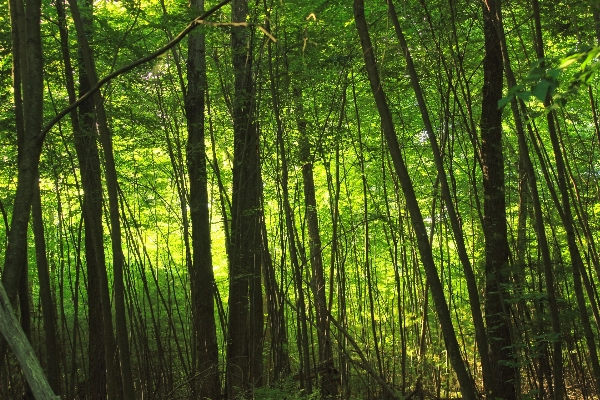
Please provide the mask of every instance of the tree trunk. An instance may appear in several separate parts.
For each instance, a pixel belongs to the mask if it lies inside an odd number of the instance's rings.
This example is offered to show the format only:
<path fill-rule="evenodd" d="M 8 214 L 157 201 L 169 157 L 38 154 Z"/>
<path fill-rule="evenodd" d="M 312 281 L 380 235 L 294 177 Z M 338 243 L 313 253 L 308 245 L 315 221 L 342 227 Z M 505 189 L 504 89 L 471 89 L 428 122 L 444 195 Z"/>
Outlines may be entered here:
<path fill-rule="evenodd" d="M 105 268 L 99 271 L 101 300 L 104 325 L 105 354 L 107 370 L 107 389 L 109 398 L 120 395 L 118 376 L 121 380 L 123 397 L 127 400 L 133 400 L 135 396 L 130 361 L 124 299 L 123 267 L 124 263 L 121 242 L 121 233 L 117 187 L 117 181 L 111 135 L 108 128 L 107 119 L 101 94 L 98 90 L 93 96 L 95 111 L 95 120 L 103 150 L 105 165 L 106 183 L 109 200 L 109 215 L 111 230 L 111 243 L 113 262 L 114 291 L 116 334 L 116 344 L 113 333 L 111 304 L 108 281 Z M 98 81 L 88 37 L 91 21 L 84 20 L 80 14 L 78 5 L 75 1 L 69 0 L 73 19 L 75 24 L 83 63 L 90 87 L 94 87 Z M 95 246 L 101 246 L 103 242 L 101 225 L 92 233 L 98 236 L 94 237 Z M 96 247 L 96 258 L 100 256 Z M 90 8 L 92 3 L 84 3 Z M 105 261 L 97 259 L 101 264 Z M 118 361 L 116 356 L 118 348 Z M 96 184 L 101 186 L 100 181 Z"/>
<path fill-rule="evenodd" d="M 299 136 L 299 159 L 302 164 L 302 172 L 305 212 L 308 230 L 309 240 L 310 261 L 312 274 L 312 286 L 317 322 L 317 335 L 319 350 L 319 366 L 324 372 L 321 376 L 321 396 L 336 396 L 338 392 L 337 370 L 334 365 L 330 326 L 327 307 L 321 240 L 318 221 L 312 159 L 310 142 L 307 130 L 307 122 L 304 116 L 302 89 L 299 85 L 293 89 L 296 105 L 296 111 Z"/>
<path fill-rule="evenodd" d="M 14 14 L 15 20 L 10 22 L 16 29 L 18 36 L 24 35 L 24 38 L 18 37 L 18 42 L 13 45 L 14 49 L 21 53 L 18 57 L 18 66 L 21 71 L 14 71 L 15 76 L 18 75 L 16 83 L 22 83 L 23 125 L 22 139 L 18 138 L 18 178 L 7 248 L 2 278 L 10 302 L 14 304 L 19 288 L 20 279 L 26 265 L 27 247 L 27 233 L 35 185 L 38 177 L 39 163 L 43 142 L 43 138 L 40 133 L 42 125 L 43 107 L 43 64 L 40 29 L 41 5 L 39 0 L 28 1 L 25 7 L 21 0 L 11 1 L 11 20 Z M 15 34 L 13 27 L 13 39 Z"/>
<path fill-rule="evenodd" d="M 545 230 L 542 206 L 538 189 L 536 176 L 529 152 L 524 129 L 522 116 L 527 114 L 519 112 L 519 104 L 524 108 L 523 102 L 514 98 L 511 102 L 511 108 L 518 138 L 520 157 L 527 181 L 522 184 L 527 186 L 525 196 L 530 196 L 534 212 L 535 229 L 542 260 L 544 266 L 545 284 L 547 294 L 553 333 L 555 337 L 553 344 L 553 376 L 554 388 L 550 387 L 554 400 L 562 400 L 564 391 L 563 372 L 563 360 L 560 316 L 556 296 L 556 292 L 554 280 L 554 271 Z M 497 2 L 498 26 L 498 32 L 501 39 L 502 52 L 505 72 L 509 89 L 517 84 L 511 67 L 502 20 L 501 6 Z"/>
<path fill-rule="evenodd" d="M 263 263 L 262 270 L 264 276 L 266 303 L 269 323 L 270 335 L 271 358 L 273 364 L 271 376 L 274 382 L 287 377 L 291 373 L 287 332 L 286 329 L 285 310 L 283 298 L 284 298 L 283 291 L 278 287 L 273 263 L 268 246 L 266 225 L 263 218 L 261 226 L 262 239 L 262 259 Z"/>
<path fill-rule="evenodd" d="M 46 243 L 44 231 L 43 218 L 41 203 L 41 196 L 38 183 L 34 196 L 32 207 L 32 217 L 38 275 L 40 296 L 41 303 L 45 338 L 46 360 L 46 370 L 49 383 L 54 392 L 58 393 L 60 386 L 60 368 L 58 352 L 58 344 L 56 330 L 54 303 L 52 297 L 52 293 L 48 262 L 46 254 Z"/>
<path fill-rule="evenodd" d="M 278 286 L 268 245 L 267 227 L 263 217 L 261 223 L 263 250 L 263 270 L 269 317 L 273 366 L 273 376 L 276 381 L 288 376 L 291 372 L 284 309 L 284 295 Z M 281 118 L 278 88 L 278 81 L 274 72 L 273 64 L 272 41 L 268 42 L 268 58 L 269 74 L 273 111 L 277 127 L 277 145 L 281 158 L 281 184 L 283 193 L 286 224 L 288 220 L 288 190 L 287 186 L 288 178 L 286 151 L 283 138 L 283 126 Z M 295 243 L 290 241 L 290 255 L 295 258 Z M 301 355 L 301 364 L 305 362 Z"/>
<path fill-rule="evenodd" d="M 11 304 L 16 305 L 17 294 L 20 298 L 23 329 L 27 334 L 29 330 L 29 303 L 27 284 L 27 237 L 31 206 L 38 176 L 40 157 L 44 138 L 40 134 L 43 115 L 43 61 L 40 28 L 41 2 L 37 0 L 29 1 L 25 4 L 20 0 L 10 1 L 13 66 L 13 83 L 17 129 L 18 177 L 11 222 L 2 275 L 2 280 L 8 299 L 7 307 Z M 0 341 L 0 359 L 4 360 L 7 342 Z"/>
<path fill-rule="evenodd" d="M 94 130 L 93 103 L 91 99 L 80 106 L 77 126 L 74 125 L 74 139 L 76 152 L 79 163 L 82 187 L 84 192 L 82 204 L 82 215 L 84 223 L 84 238 L 87 278 L 88 319 L 89 339 L 88 350 L 89 374 L 86 380 L 86 393 L 94 393 L 100 398 L 105 398 L 107 394 L 107 375 L 115 372 L 107 370 L 106 349 L 105 335 L 107 330 L 104 318 L 102 304 L 102 288 L 101 283 L 107 280 L 102 226 L 103 206 L 103 199 L 100 160 Z M 80 70 L 80 82 L 79 93 L 86 92 L 89 88 L 85 73 Z M 107 333 L 112 336 L 112 328 Z"/>
<path fill-rule="evenodd" d="M 244 394 L 261 384 L 262 368 L 262 317 L 261 259 L 262 237 L 260 229 L 261 207 L 260 199 L 261 189 L 260 185 L 259 136 L 258 127 L 254 117 L 254 86 L 252 76 L 252 36 L 245 27 L 232 27 L 232 44 L 234 79 L 233 122 L 234 126 L 234 151 L 232 207 L 232 226 L 231 230 L 229 308 L 228 322 L 226 387 L 229 398 Z M 233 0 L 232 5 L 232 22 L 245 22 L 248 12 L 248 0 Z"/>
<path fill-rule="evenodd" d="M 494 383 L 493 372 L 488 351 L 488 341 L 485 333 L 485 329 L 476 279 L 466 247 L 462 229 L 449 186 L 442 156 L 433 127 L 415 66 L 396 13 L 393 1 L 389 0 L 388 5 L 393 24 L 404 55 L 415 95 L 432 150 L 442 194 L 442 198 L 446 207 L 450 221 L 456 245 L 458 255 L 464 271 L 473 323 L 475 330 L 475 338 L 481 361 L 484 388 L 486 393 L 492 392 Z"/>
<path fill-rule="evenodd" d="M 504 287 L 510 280 L 509 257 L 505 203 L 504 166 L 502 143 L 502 110 L 498 110 L 498 102 L 502 97 L 503 73 L 503 61 L 497 26 L 496 0 L 485 0 L 483 5 L 485 52 L 483 63 L 484 83 L 482 91 L 483 100 L 480 125 L 482 138 L 481 153 L 483 172 L 484 211 L 483 226 L 485 241 L 485 270 L 486 274 L 485 305 L 487 328 L 492 367 L 498 372 L 494 375 L 496 392 L 492 392 L 492 398 L 497 397 L 509 400 L 516 399 L 517 393 L 516 382 L 518 370 L 516 365 L 512 347 L 510 314 L 507 310 L 507 293 Z"/>
<path fill-rule="evenodd" d="M 61 397 L 55 396 L 45 376 L 33 349 L 30 343 L 22 329 L 14 313 L 2 284 L 0 284 L 0 331 L 8 343 L 16 357 L 21 367 L 33 394 L 37 400 L 56 400 Z"/>
<path fill-rule="evenodd" d="M 185 104 L 188 134 L 187 151 L 187 165 L 190 183 L 190 193 L 189 200 L 192 231 L 192 246 L 193 256 L 190 274 L 193 332 L 192 336 L 194 352 L 192 375 L 199 374 L 192 387 L 194 398 L 202 399 L 207 398 L 215 399 L 219 397 L 221 389 L 218 365 L 218 353 L 214 306 L 215 285 L 211 251 L 211 232 L 208 201 L 205 134 L 205 97 L 207 85 L 205 51 L 205 33 L 200 29 L 189 33 L 188 41 L 187 79 L 188 83 Z M 195 15 L 204 11 L 204 0 L 195 0 L 189 4 Z"/>
<path fill-rule="evenodd" d="M 27 380 L 29 387 L 37 399 L 57 399 L 48 383 L 34 351 L 16 317 L 10 303 L 15 303 L 18 290 L 23 312 L 29 311 L 27 288 L 27 274 L 27 234 L 31 208 L 38 177 L 39 163 L 43 142 L 41 132 L 43 113 L 43 62 L 40 26 L 41 14 L 41 2 L 37 0 L 30 0 L 24 5 L 21 0 L 10 1 L 10 7 L 13 55 L 13 84 L 15 98 L 18 148 L 18 178 L 8 242 L 0 287 L 0 330 L 19 362 Z M 4 360 L 4 343 L 0 355 Z M 22 102 L 19 96 L 22 90 Z"/>

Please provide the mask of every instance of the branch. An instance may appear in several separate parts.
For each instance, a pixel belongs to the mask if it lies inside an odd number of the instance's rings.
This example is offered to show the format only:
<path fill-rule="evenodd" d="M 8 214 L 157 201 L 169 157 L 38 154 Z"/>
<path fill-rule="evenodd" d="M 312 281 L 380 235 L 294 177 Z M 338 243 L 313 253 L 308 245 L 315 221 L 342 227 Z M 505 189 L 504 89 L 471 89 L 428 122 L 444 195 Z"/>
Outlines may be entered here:
<path fill-rule="evenodd" d="M 42 140 L 44 139 L 47 133 L 51 130 L 53 126 L 71 111 L 77 107 L 82 103 L 89 98 L 104 85 L 113 79 L 131 70 L 136 67 L 146 63 L 154 59 L 163 54 L 175 46 L 189 34 L 190 32 L 201 24 L 208 24 L 203 20 L 205 19 L 230 2 L 232 0 L 224 0 L 219 3 L 195 19 L 182 31 L 172 40 L 156 51 L 125 66 L 113 72 L 102 79 L 91 89 L 76 101 L 65 108 L 44 126 L 41 132 Z"/>

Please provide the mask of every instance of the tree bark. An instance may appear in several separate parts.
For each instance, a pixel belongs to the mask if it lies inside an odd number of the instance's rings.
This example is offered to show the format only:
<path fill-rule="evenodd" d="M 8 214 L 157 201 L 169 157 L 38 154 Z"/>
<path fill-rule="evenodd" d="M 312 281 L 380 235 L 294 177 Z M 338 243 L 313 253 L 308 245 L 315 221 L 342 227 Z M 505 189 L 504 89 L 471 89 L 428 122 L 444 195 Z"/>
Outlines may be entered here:
<path fill-rule="evenodd" d="M 218 365 L 218 352 L 214 305 L 215 286 L 211 250 L 211 233 L 208 199 L 205 137 L 205 97 L 207 88 L 204 31 L 200 29 L 190 33 L 188 39 L 187 79 L 188 83 L 185 104 L 188 134 L 187 150 L 187 166 L 190 183 L 190 193 L 189 200 L 192 231 L 192 262 L 190 276 L 192 311 L 194 354 L 192 374 L 200 374 L 192 386 L 194 398 L 202 399 L 207 398 L 215 399 L 219 397 L 221 389 Z M 190 3 L 190 7 L 194 14 L 204 11 L 204 0 L 195 0 Z"/>
<path fill-rule="evenodd" d="M 52 292 L 48 262 L 46 254 L 46 243 L 44 231 L 40 189 L 38 184 L 35 191 L 32 207 L 32 221 L 35 244 L 36 260 L 38 274 L 40 298 L 41 303 L 45 338 L 46 360 L 46 370 L 49 383 L 54 392 L 60 392 L 60 366 L 58 352 L 58 344 L 56 330 L 55 308 L 52 296 Z"/>
<path fill-rule="evenodd" d="M 482 139 L 481 154 L 483 173 L 484 210 L 483 227 L 485 242 L 485 269 L 486 275 L 485 306 L 487 329 L 492 367 L 498 372 L 494 375 L 496 392 L 492 392 L 492 398 L 497 397 L 509 400 L 516 399 L 517 395 L 516 381 L 518 373 L 512 347 L 510 314 L 507 310 L 508 305 L 506 301 L 508 296 L 505 285 L 510 282 L 509 255 L 505 204 L 504 163 L 502 143 L 502 110 L 498 109 L 498 102 L 502 97 L 503 73 L 503 61 L 497 26 L 496 0 L 484 0 L 483 5 L 485 52 L 483 63 L 484 82 L 482 92 L 483 97 L 480 126 Z"/>
<path fill-rule="evenodd" d="M 257 123 L 254 119 L 254 86 L 252 76 L 252 65 L 253 51 L 252 36 L 245 27 L 232 27 L 231 43 L 233 56 L 234 82 L 233 118 L 234 132 L 233 189 L 232 198 L 232 227 L 231 231 L 229 307 L 228 323 L 226 388 L 229 398 L 245 394 L 261 384 L 262 370 L 262 327 L 263 323 L 261 276 L 261 235 L 260 226 L 261 210 L 260 195 L 262 190 L 260 186 L 259 133 Z M 245 22 L 248 14 L 248 0 L 233 0 L 232 5 L 232 22 Z"/>

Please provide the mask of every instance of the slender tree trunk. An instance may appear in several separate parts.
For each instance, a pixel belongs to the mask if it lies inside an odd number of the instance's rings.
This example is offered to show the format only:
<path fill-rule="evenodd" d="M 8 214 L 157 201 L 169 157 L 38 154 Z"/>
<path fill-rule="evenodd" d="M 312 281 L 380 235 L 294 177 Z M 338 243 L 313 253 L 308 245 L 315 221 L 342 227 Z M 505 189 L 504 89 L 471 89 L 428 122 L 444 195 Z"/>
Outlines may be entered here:
<path fill-rule="evenodd" d="M 261 227 L 263 239 L 263 268 L 265 287 L 267 294 L 267 303 L 271 328 L 271 335 L 274 363 L 274 378 L 277 380 L 287 376 L 291 373 L 290 366 L 289 353 L 287 347 L 287 337 L 285 324 L 283 294 L 278 288 L 270 254 L 268 246 L 266 225 L 263 217 Z M 268 47 L 269 73 L 271 93 L 273 104 L 273 110 L 277 126 L 277 142 L 282 164 L 281 173 L 281 182 L 286 212 L 286 224 L 288 219 L 289 198 L 287 184 L 288 179 L 286 150 L 283 138 L 283 126 L 281 118 L 277 82 L 273 66 L 272 44 L 269 40 Z M 292 259 L 296 258 L 295 242 L 290 241 L 290 254 Z M 301 364 L 305 363 L 304 357 L 300 356 Z M 293 238 L 293 231 L 287 234 Z M 293 230 L 293 223 L 290 219 L 292 228 Z M 308 354 L 308 348 L 305 353 Z"/>
<path fill-rule="evenodd" d="M 337 375 L 333 358 L 333 353 L 331 341 L 330 323 L 328 317 L 323 263 L 321 239 L 319 229 L 312 161 L 311 147 L 304 113 L 302 88 L 298 86 L 293 89 L 296 106 L 296 112 L 299 135 L 299 159 L 302 164 L 304 202 L 309 238 L 310 261 L 312 273 L 312 288 L 315 299 L 315 307 L 317 322 L 317 335 L 319 350 L 319 366 L 324 372 L 321 378 L 321 396 L 336 396 L 338 391 Z"/>
<path fill-rule="evenodd" d="M 262 237 L 260 229 L 261 208 L 260 197 L 261 192 L 260 181 L 259 133 L 257 123 L 254 119 L 254 85 L 252 77 L 252 34 L 244 27 L 232 27 L 232 44 L 234 80 L 233 118 L 234 132 L 233 191 L 232 196 L 232 223 L 230 247 L 230 269 L 229 308 L 228 321 L 226 390 L 229 398 L 245 394 L 261 384 L 262 372 L 262 314 L 261 259 Z M 248 0 L 233 0 L 232 5 L 232 22 L 245 22 L 248 14 Z"/>
<path fill-rule="evenodd" d="M 38 274 L 40 297 L 44 326 L 46 357 L 46 370 L 49 383 L 55 393 L 59 393 L 60 383 L 60 366 L 58 352 L 58 345 L 56 327 L 55 309 L 52 297 L 52 293 L 48 262 L 46 254 L 46 243 L 44 231 L 43 218 L 41 203 L 41 196 L 38 184 L 35 192 L 32 207 L 32 221 L 35 244 L 37 271 L 38 269 Z"/>
<path fill-rule="evenodd" d="M 507 293 L 504 287 L 510 280 L 509 257 L 505 203 L 504 164 L 502 144 L 502 110 L 498 109 L 498 102 L 502 97 L 503 73 L 503 61 L 497 26 L 496 0 L 484 0 L 483 5 L 485 52 L 483 63 L 484 82 L 482 92 L 483 99 L 480 124 L 482 141 L 481 153 L 483 176 L 484 210 L 483 227 L 485 242 L 485 269 L 486 273 L 485 306 L 488 336 L 492 367 L 496 370 L 494 387 L 498 392 L 492 392 L 492 397 L 498 397 L 508 400 L 516 399 L 517 395 L 516 381 L 518 372 L 515 361 L 512 347 L 510 315 L 507 310 Z"/>
<path fill-rule="evenodd" d="M 27 337 L 23 331 L 8 299 L 4 287 L 0 282 L 0 331 L 15 355 L 21 367 L 33 394 L 37 400 L 56 400 L 61 398 L 54 395 L 53 391 L 44 375 L 43 370 Z"/>
<path fill-rule="evenodd" d="M 370 84 L 380 116 L 382 127 L 395 169 L 400 181 L 410 215 L 412 224 L 416 234 L 418 247 L 430 287 L 432 296 L 444 336 L 444 340 L 450 361 L 459 381 L 463 398 L 468 400 L 476 399 L 475 387 L 462 358 L 441 282 L 434 262 L 430 244 L 412 182 L 400 151 L 391 113 L 377 72 L 377 67 L 364 13 L 364 5 L 362 0 L 354 0 L 354 14 Z"/>
<path fill-rule="evenodd" d="M 192 241 L 193 259 L 190 272 L 193 331 L 194 355 L 192 374 L 200 374 L 193 387 L 194 397 L 202 399 L 207 398 L 215 399 L 219 397 L 221 388 L 218 367 L 218 353 L 214 305 L 215 286 L 211 250 L 211 232 L 208 202 L 205 133 L 205 97 L 207 88 L 205 50 L 205 35 L 202 29 L 190 33 L 188 37 L 188 49 L 187 74 L 188 84 L 185 103 L 188 133 L 187 154 L 187 164 L 190 183 L 190 194 L 189 198 L 192 229 Z M 196 15 L 204 11 L 204 0 L 194 0 L 190 5 Z"/>
<path fill-rule="evenodd" d="M 283 124 L 280 113 L 280 105 L 278 100 L 272 61 L 271 43 L 269 43 L 269 72 L 271 80 L 271 92 L 273 99 L 273 109 L 277 126 L 277 147 L 279 155 L 281 159 L 281 188 L 286 232 L 285 236 L 288 242 L 290 259 L 292 266 L 292 273 L 297 293 L 296 303 L 297 307 L 296 313 L 298 327 L 297 340 L 300 363 L 300 370 L 298 375 L 300 379 L 300 388 L 311 394 L 313 389 L 310 375 L 310 359 L 309 332 L 307 321 L 307 316 L 305 295 L 303 281 L 303 267 L 306 262 L 300 262 L 298 257 L 299 253 L 296 243 L 296 232 L 292 206 L 290 201 L 289 190 L 289 174 L 287 150 L 285 145 Z"/>
<path fill-rule="evenodd" d="M 303 277 L 303 268 L 305 262 L 300 263 L 298 256 L 298 249 L 296 245 L 296 233 L 292 207 L 289 196 L 288 177 L 288 169 L 287 154 L 283 138 L 283 129 L 281 125 L 281 120 L 279 119 L 280 124 L 278 128 L 277 141 L 279 152 L 281 159 L 281 183 L 286 231 L 286 236 L 288 241 L 290 257 L 295 285 L 297 292 L 297 322 L 299 326 L 298 339 L 298 349 L 300 353 L 300 387 L 306 390 L 308 394 L 312 393 L 312 384 L 310 374 L 310 361 L 309 330 L 307 324 L 307 317 Z"/>
<path fill-rule="evenodd" d="M 109 215 L 111 230 L 111 243 L 113 267 L 116 337 L 116 344 L 113 335 L 111 306 L 108 281 L 105 277 L 104 271 L 100 271 L 101 285 L 101 298 L 105 329 L 105 353 L 108 374 L 107 381 L 108 396 L 118 395 L 118 381 L 117 377 L 121 377 L 122 395 L 127 400 L 133 400 L 135 396 L 131 368 L 125 307 L 123 272 L 124 262 L 121 241 L 121 233 L 116 170 L 113 151 L 111 134 L 108 127 L 107 118 L 101 93 L 97 91 L 93 96 L 95 108 L 95 120 L 102 145 L 106 168 L 105 170 L 109 204 Z M 71 11 L 77 32 L 78 40 L 85 69 L 90 87 L 94 87 L 98 81 L 95 66 L 87 36 L 87 26 L 92 21 L 83 21 L 76 1 L 70 0 Z M 118 361 L 115 355 L 118 348 Z"/>
<path fill-rule="evenodd" d="M 262 238 L 262 259 L 263 263 L 262 270 L 264 278 L 267 309 L 270 331 L 271 358 L 273 363 L 272 374 L 273 381 L 277 381 L 285 378 L 291 373 L 288 343 L 288 338 L 286 328 L 285 311 L 283 299 L 283 294 L 277 284 L 274 267 L 268 245 L 266 225 L 263 218 L 261 226 Z"/>

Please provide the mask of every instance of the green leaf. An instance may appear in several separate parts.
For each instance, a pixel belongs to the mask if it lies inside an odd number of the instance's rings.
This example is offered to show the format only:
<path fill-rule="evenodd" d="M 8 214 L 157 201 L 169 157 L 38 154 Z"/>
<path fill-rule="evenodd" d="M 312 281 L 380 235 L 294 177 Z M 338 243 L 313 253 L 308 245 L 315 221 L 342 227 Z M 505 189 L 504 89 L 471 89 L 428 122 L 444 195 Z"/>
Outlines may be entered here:
<path fill-rule="evenodd" d="M 529 101 L 532 94 L 532 92 L 530 91 L 521 91 L 516 93 L 516 96 L 525 102 Z"/>
<path fill-rule="evenodd" d="M 545 69 L 538 66 L 533 68 L 532 68 L 527 78 L 527 80 L 531 81 L 535 81 L 539 79 L 544 77 L 546 73 Z"/>
<path fill-rule="evenodd" d="M 562 69 L 549 69 L 547 72 L 547 76 L 551 78 L 552 80 L 557 81 L 562 71 L 560 70 Z"/>
<path fill-rule="evenodd" d="M 553 90 L 556 86 L 550 81 L 546 79 L 544 79 L 541 81 L 532 88 L 532 93 L 536 98 L 542 102 L 545 100 L 547 94 Z"/>
<path fill-rule="evenodd" d="M 569 56 L 569 57 L 564 58 L 561 60 L 561 64 L 559 65 L 559 69 L 565 69 L 571 65 L 576 62 L 578 57 L 573 56 Z"/>
<path fill-rule="evenodd" d="M 498 103 L 498 109 L 502 109 L 506 104 L 512 100 L 514 96 L 512 95 L 507 95 L 499 100 Z"/>
<path fill-rule="evenodd" d="M 598 50 L 594 51 L 589 51 L 584 61 L 582 61 L 581 65 L 581 69 L 585 69 L 590 62 L 598 55 Z"/>

